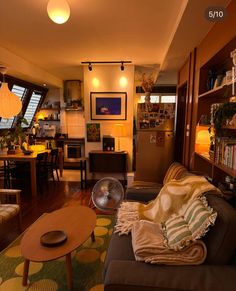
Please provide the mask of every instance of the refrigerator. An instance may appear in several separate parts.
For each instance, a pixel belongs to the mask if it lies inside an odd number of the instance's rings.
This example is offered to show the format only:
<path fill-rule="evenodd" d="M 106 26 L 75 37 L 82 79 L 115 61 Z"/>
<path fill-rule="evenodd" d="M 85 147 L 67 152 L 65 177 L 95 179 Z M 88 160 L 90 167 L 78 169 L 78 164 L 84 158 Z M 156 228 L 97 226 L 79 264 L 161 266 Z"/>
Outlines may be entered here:
<path fill-rule="evenodd" d="M 149 181 L 161 183 L 169 166 L 174 161 L 174 147 L 175 133 L 174 129 L 175 125 L 175 104 L 169 103 L 155 103 L 151 104 L 139 103 L 137 109 L 137 123 L 135 154 L 135 180 Z"/>

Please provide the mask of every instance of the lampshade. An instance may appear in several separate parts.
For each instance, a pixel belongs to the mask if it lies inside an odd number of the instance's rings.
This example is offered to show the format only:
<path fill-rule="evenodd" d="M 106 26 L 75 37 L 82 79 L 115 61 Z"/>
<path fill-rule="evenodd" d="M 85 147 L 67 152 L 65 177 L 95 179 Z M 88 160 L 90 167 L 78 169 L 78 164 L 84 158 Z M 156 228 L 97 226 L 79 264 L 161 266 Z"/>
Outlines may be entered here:
<path fill-rule="evenodd" d="M 120 151 L 120 137 L 125 137 L 126 135 L 126 126 L 125 128 L 124 124 L 115 124 L 114 127 L 114 136 L 118 138 L 117 141 L 117 151 Z"/>
<path fill-rule="evenodd" d="M 208 153 L 210 148 L 210 134 L 207 127 L 201 126 L 197 126 L 196 129 L 196 138 L 195 142 L 196 146 L 195 149 L 197 152 L 204 153 Z"/>
<path fill-rule="evenodd" d="M 58 24 L 62 24 L 66 22 L 69 19 L 70 15 L 70 9 L 69 5 L 66 0 L 49 0 L 47 7 L 47 11 L 49 16 L 52 21 Z"/>
<path fill-rule="evenodd" d="M 21 111 L 22 105 L 21 101 L 18 96 L 11 92 L 8 87 L 8 84 L 4 82 L 2 82 L 0 90 L 0 117 L 5 118 L 9 118 L 15 116 Z"/>
<path fill-rule="evenodd" d="M 210 137 L 209 133 L 207 129 L 201 129 L 197 131 L 196 142 L 196 144 L 203 145 L 210 145 Z"/>
<path fill-rule="evenodd" d="M 124 125 L 125 124 L 115 124 L 114 129 L 114 135 L 117 137 L 122 137 L 126 136 L 126 129 Z"/>

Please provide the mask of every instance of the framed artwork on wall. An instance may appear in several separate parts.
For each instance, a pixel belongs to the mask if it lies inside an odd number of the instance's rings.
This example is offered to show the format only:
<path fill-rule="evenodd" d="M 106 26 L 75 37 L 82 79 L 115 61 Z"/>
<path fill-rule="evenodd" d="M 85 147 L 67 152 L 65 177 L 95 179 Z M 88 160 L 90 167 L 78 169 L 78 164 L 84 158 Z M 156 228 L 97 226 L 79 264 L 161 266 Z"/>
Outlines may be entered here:
<path fill-rule="evenodd" d="M 90 106 L 91 120 L 126 120 L 127 116 L 127 93 L 125 92 L 91 92 L 90 95 Z"/>
<path fill-rule="evenodd" d="M 101 141 L 100 134 L 100 123 L 87 123 L 86 127 L 87 131 L 87 142 L 99 142 Z"/>

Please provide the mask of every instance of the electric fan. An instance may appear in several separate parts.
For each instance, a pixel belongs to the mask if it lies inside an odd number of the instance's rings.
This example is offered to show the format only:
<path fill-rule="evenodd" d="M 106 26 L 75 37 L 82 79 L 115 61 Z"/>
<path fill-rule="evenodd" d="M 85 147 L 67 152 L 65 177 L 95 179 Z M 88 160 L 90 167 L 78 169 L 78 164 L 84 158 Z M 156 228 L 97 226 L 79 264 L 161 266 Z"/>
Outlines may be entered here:
<path fill-rule="evenodd" d="M 123 199 L 124 195 L 124 190 L 122 184 L 116 179 L 112 177 L 106 177 L 101 179 L 94 185 L 91 196 L 92 200 L 93 203 L 95 207 L 102 211 L 111 211 L 118 208 Z"/>

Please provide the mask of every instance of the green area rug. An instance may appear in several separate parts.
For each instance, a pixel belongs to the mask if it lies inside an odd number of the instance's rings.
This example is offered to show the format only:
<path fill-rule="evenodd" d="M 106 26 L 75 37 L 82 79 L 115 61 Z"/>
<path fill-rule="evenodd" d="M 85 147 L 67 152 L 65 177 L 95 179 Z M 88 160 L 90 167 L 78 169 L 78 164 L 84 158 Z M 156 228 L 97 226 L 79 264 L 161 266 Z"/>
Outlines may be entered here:
<path fill-rule="evenodd" d="M 67 290 L 66 269 L 65 258 L 63 257 L 57 260 L 41 263 L 30 262 L 30 266 L 28 279 L 29 283 L 25 288 L 22 285 L 23 265 L 24 259 L 21 255 L 20 248 L 21 235 L 8 247 L 0 253 L 0 291 L 20 291 L 24 290 L 35 291 L 57 291 Z M 102 273 L 104 260 L 112 231 L 113 229 L 113 217 L 108 215 L 104 216 L 98 215 L 95 230 L 94 228 L 95 238 L 95 242 L 92 242 L 91 237 L 79 248 L 72 253 L 73 275 L 73 290 L 84 291 L 104 291 Z"/>

